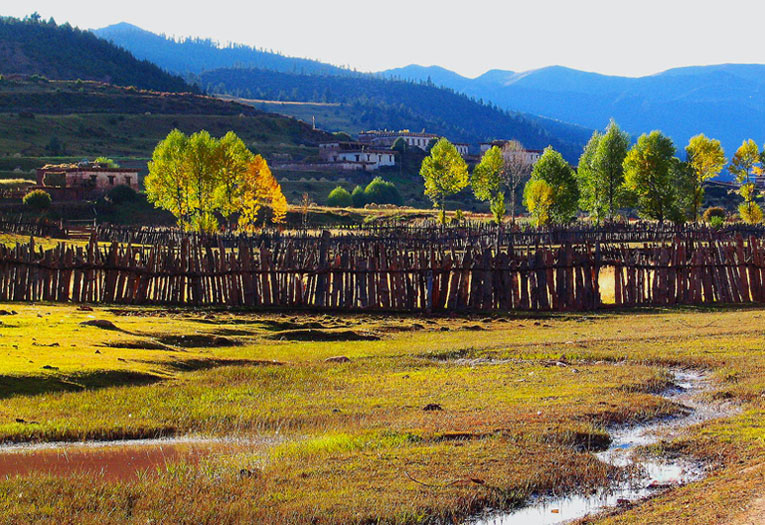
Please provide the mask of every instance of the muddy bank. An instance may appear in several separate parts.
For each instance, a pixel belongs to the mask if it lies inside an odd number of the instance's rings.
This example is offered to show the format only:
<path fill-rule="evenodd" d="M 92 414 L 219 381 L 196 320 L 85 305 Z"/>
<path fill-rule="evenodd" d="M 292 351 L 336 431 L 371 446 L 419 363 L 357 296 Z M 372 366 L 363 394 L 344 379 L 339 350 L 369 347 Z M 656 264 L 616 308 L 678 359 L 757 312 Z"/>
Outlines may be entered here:
<path fill-rule="evenodd" d="M 49 475 L 64 476 L 76 474 L 97 475 L 108 481 L 130 481 L 145 473 L 153 473 L 173 463 L 180 462 L 195 464 L 212 455 L 247 453 L 256 453 L 275 443 L 274 439 L 247 440 L 243 439 L 222 439 L 189 437 L 142 440 L 98 441 L 71 443 L 58 442 L 8 445 L 0 447 L 0 478 L 31 475 Z"/>
<path fill-rule="evenodd" d="M 730 415 L 735 409 L 730 405 L 704 402 L 700 395 L 711 388 L 709 376 L 702 372 L 679 370 L 671 370 L 674 385 L 660 395 L 687 408 L 680 416 L 640 425 L 622 428 L 611 431 L 612 443 L 607 450 L 595 454 L 600 460 L 616 466 L 634 468 L 637 474 L 629 482 L 625 482 L 591 495 L 571 495 L 563 497 L 537 496 L 529 500 L 527 505 L 514 511 L 500 512 L 488 511 L 468 521 L 469 525 L 546 525 L 564 523 L 597 513 L 611 507 L 629 506 L 634 502 L 667 489 L 702 479 L 707 474 L 704 466 L 683 458 L 668 460 L 646 458 L 637 453 L 636 448 L 676 438 L 689 426 L 713 419 Z"/>

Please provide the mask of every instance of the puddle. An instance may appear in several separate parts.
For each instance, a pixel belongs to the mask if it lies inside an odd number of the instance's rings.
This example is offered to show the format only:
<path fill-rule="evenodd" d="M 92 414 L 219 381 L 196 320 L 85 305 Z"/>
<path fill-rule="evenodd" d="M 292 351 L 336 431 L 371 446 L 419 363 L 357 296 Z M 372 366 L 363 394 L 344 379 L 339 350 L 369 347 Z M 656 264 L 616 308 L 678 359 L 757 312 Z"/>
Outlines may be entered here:
<path fill-rule="evenodd" d="M 619 466 L 635 466 L 641 474 L 630 481 L 613 486 L 591 495 L 571 495 L 563 497 L 531 497 L 526 506 L 510 512 L 488 512 L 482 517 L 467 521 L 472 525 L 545 525 L 565 523 L 602 511 L 610 507 L 624 506 L 665 489 L 695 481 L 704 477 L 705 469 L 696 463 L 683 459 L 659 460 L 636 457 L 635 448 L 678 437 L 685 428 L 701 422 L 729 415 L 732 410 L 724 405 L 702 403 L 698 395 L 710 387 L 708 376 L 700 372 L 673 370 L 674 386 L 663 393 L 663 397 L 688 408 L 687 413 L 674 418 L 617 430 L 611 432 L 612 442 L 607 450 L 594 454 L 602 461 Z"/>
<path fill-rule="evenodd" d="M 177 461 L 194 464 L 211 455 L 257 452 L 272 443 L 266 440 L 210 439 L 188 437 L 145 440 L 132 440 L 70 443 L 56 442 L 33 444 L 14 444 L 0 447 L 0 478 L 37 474 L 63 476 L 78 474 L 98 475 L 109 481 L 130 481 L 135 479 L 143 472 L 153 472 Z"/>

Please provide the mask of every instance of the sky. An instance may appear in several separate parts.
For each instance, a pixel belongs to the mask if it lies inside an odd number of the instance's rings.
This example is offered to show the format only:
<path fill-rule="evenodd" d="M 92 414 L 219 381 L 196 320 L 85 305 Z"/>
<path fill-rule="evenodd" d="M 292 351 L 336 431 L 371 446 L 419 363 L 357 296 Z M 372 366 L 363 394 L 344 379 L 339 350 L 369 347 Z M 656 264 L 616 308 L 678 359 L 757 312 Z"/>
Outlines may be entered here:
<path fill-rule="evenodd" d="M 622 76 L 641 76 L 680 66 L 726 63 L 763 63 L 762 22 L 765 18 L 765 3 L 757 0 L 631 0 L 535 0 L 517 1 L 385 0 L 370 2 L 347 0 L 296 1 L 292 0 L 185 2 L 157 0 L 103 1 L 59 0 L 0 1 L 0 15 L 22 17 L 36 10 L 46 19 L 52 17 L 59 23 L 67 22 L 81 28 L 97 28 L 124 21 L 156 33 L 209 38 L 222 42 L 235 42 L 278 51 L 286 55 L 312 58 L 362 71 L 377 71 L 413 64 L 438 65 L 472 78 L 491 69 L 522 71 L 553 65 Z"/>

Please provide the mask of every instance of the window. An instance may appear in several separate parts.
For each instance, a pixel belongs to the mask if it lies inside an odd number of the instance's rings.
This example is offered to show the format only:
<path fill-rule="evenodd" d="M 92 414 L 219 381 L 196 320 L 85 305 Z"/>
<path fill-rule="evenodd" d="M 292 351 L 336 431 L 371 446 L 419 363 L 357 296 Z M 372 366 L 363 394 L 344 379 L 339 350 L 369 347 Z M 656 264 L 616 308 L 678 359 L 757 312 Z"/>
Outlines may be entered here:
<path fill-rule="evenodd" d="M 129 186 L 130 186 L 131 182 L 131 178 L 130 176 L 126 176 L 124 177 L 125 181 L 125 184 Z"/>
<path fill-rule="evenodd" d="M 115 176 L 113 175 L 109 175 L 108 177 L 109 183 L 110 185 L 114 185 L 115 180 Z"/>

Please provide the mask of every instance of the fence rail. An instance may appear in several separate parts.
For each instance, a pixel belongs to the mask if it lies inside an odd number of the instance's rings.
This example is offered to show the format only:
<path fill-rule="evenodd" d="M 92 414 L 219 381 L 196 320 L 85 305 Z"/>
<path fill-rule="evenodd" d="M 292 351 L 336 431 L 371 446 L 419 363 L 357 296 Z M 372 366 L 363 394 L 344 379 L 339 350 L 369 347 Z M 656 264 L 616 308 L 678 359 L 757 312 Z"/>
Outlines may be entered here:
<path fill-rule="evenodd" d="M 63 244 L 45 251 L 32 243 L 0 247 L 0 301 L 40 301 L 160 305 L 221 306 L 260 308 L 289 308 L 423 311 L 593 310 L 602 307 L 601 292 L 613 293 L 616 305 L 646 305 L 765 302 L 765 246 L 755 237 L 701 243 L 678 239 L 673 243 L 636 247 L 614 244 L 588 244 L 499 249 L 469 245 L 463 250 L 445 250 L 440 247 L 402 248 L 381 242 L 333 243 L 330 234 L 322 235 L 312 250 L 288 239 L 280 243 L 255 245 L 242 239 L 237 247 L 211 246 L 184 238 L 179 246 L 140 246 L 115 243 L 105 247 L 92 240 L 86 247 Z M 613 284 L 600 284 L 603 274 L 613 271 Z"/>
<path fill-rule="evenodd" d="M 463 249 L 467 246 L 494 247 L 508 247 L 598 243 L 648 243 L 671 242 L 678 238 L 690 241 L 731 240 L 738 236 L 765 238 L 765 226 L 736 224 L 717 229 L 701 224 L 678 226 L 645 222 L 624 224 L 620 223 L 597 226 L 589 224 L 577 224 L 565 227 L 543 228 L 500 228 L 484 223 L 471 223 L 454 227 L 442 227 L 435 225 L 405 226 L 393 224 L 381 224 L 334 228 L 330 243 L 337 245 L 364 243 L 379 243 L 415 249 L 434 245 L 451 249 Z M 235 233 L 202 234 L 182 231 L 176 228 L 99 225 L 95 231 L 100 241 L 150 245 L 181 245 L 185 240 L 209 246 L 237 247 L 243 241 L 252 244 L 279 244 L 288 240 L 309 249 L 319 244 L 321 230 L 266 230 L 257 234 Z"/>

